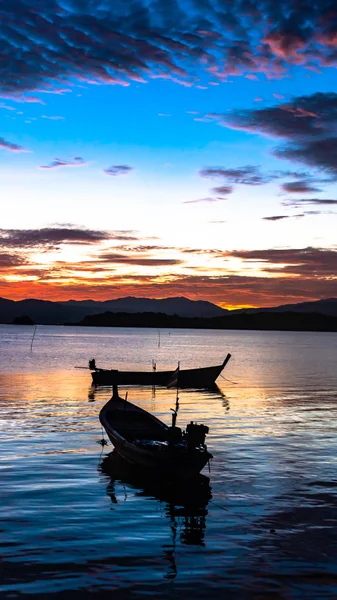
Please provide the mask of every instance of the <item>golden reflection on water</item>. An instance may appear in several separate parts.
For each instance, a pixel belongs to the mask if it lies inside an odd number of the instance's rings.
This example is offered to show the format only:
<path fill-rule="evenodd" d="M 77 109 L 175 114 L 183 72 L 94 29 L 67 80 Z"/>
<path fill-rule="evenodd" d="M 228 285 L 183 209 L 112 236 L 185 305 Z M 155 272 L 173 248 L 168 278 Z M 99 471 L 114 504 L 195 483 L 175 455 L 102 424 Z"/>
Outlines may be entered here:
<path fill-rule="evenodd" d="M 210 496 L 203 504 L 192 502 L 171 490 L 159 490 L 121 470 L 106 468 L 113 446 L 100 447 L 102 432 L 98 417 L 100 407 L 112 396 L 109 388 L 92 388 L 89 371 L 73 369 L 74 365 L 85 364 L 90 354 L 108 366 L 115 362 L 127 369 L 133 365 L 150 366 L 158 332 L 98 332 L 76 332 L 67 328 L 44 328 L 39 334 L 33 353 L 29 354 L 30 337 L 24 329 L 6 328 L 3 334 L 3 357 L 0 378 L 0 463 L 4 503 L 0 506 L 2 533 L 0 547 L 6 566 L 4 570 L 7 597 L 25 593 L 35 597 L 57 591 L 75 595 L 91 588 L 99 595 L 125 589 L 160 598 L 158 590 L 181 597 L 222 597 L 226 589 L 231 597 L 254 599 L 258 597 L 319 600 L 336 597 L 337 525 L 336 471 L 337 461 L 337 375 L 335 365 L 337 336 L 231 332 L 180 332 L 161 336 L 161 364 L 171 368 L 179 356 L 189 367 L 217 363 L 225 347 L 234 355 L 224 373 L 226 379 L 218 378 L 218 391 L 181 390 L 178 423 L 183 429 L 190 420 L 202 422 L 211 428 L 206 443 L 214 456 L 209 477 Z M 169 425 L 176 392 L 162 388 L 121 388 L 119 394 L 157 415 Z"/>

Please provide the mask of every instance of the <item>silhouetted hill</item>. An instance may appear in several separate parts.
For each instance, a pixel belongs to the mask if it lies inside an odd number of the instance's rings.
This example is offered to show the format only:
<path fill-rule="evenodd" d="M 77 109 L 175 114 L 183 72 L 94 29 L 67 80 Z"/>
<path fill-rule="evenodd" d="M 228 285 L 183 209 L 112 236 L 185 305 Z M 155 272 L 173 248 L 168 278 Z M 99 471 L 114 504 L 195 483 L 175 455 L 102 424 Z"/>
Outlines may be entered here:
<path fill-rule="evenodd" d="M 28 316 L 26 315 L 22 315 L 24 316 L 14 318 L 13 323 L 11 324 L 18 325 L 35 325 L 34 321 Z"/>
<path fill-rule="evenodd" d="M 331 298 L 329 299 L 323 299 L 315 301 L 310 302 L 306 302 L 295 304 L 291 304 L 281 305 L 276 307 L 244 309 L 241 309 L 237 311 L 231 311 L 234 312 L 240 313 L 244 312 L 246 313 L 269 312 L 299 312 L 303 313 L 307 312 L 310 313 L 315 312 L 331 316 L 337 317 L 337 298 Z"/>
<path fill-rule="evenodd" d="M 189 318 L 157 313 L 115 313 L 107 312 L 102 314 L 86 316 L 80 323 L 74 323 L 73 325 L 104 327 L 142 327 L 165 328 L 223 329 L 240 330 L 267 330 L 290 331 L 337 331 L 337 317 L 332 317 L 318 313 L 297 313 L 293 312 L 275 313 L 265 313 L 261 312 L 253 314 L 242 313 L 238 314 L 227 314 L 221 317 L 209 318 Z"/>
<path fill-rule="evenodd" d="M 126 297 L 118 299 L 99 302 L 90 299 L 82 301 L 71 300 L 63 302 L 56 302 L 32 299 L 27 299 L 15 302 L 4 298 L 0 298 L 0 323 L 12 323 L 16 319 L 26 315 L 35 323 L 42 324 L 59 324 L 81 322 L 85 317 L 109 312 L 117 314 L 121 313 L 134 314 L 144 313 L 176 315 L 182 318 L 202 318 L 206 319 L 220 317 L 240 315 L 249 315 L 258 314 L 291 312 L 296 313 L 320 313 L 324 315 L 337 317 L 337 299 L 324 299 L 316 301 L 275 307 L 229 311 L 207 301 L 193 301 L 183 297 L 160 299 Z"/>
<path fill-rule="evenodd" d="M 0 323 L 12 323 L 15 318 L 27 315 L 35 322 L 41 324 L 60 324 L 82 320 L 85 316 L 109 311 L 116 313 L 122 312 L 129 313 L 150 312 L 155 313 L 176 314 L 183 317 L 212 317 L 224 315 L 227 311 L 207 301 L 193 301 L 183 297 L 160 299 L 153 299 L 128 297 L 119 299 L 99 302 L 91 300 L 78 301 L 72 300 L 64 302 L 54 302 L 41 300 L 29 299 L 16 302 L 8 299 L 0 298 Z"/>

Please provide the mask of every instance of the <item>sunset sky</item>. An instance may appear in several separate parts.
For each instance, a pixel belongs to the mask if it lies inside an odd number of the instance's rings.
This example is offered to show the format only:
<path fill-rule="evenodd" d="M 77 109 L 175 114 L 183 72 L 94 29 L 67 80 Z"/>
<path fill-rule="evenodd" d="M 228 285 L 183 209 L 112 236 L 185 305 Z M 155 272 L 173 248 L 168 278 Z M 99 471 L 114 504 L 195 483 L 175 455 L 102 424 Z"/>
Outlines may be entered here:
<path fill-rule="evenodd" d="M 228 308 L 275 305 L 337 296 L 337 5 L 333 0 L 178 0 L 13 0 L 0 3 L 0 172 L 1 207 L 0 296 L 16 300 L 29 297 L 54 300 L 85 299 L 104 300 L 132 295 L 157 298 L 176 296 L 208 300 Z"/>

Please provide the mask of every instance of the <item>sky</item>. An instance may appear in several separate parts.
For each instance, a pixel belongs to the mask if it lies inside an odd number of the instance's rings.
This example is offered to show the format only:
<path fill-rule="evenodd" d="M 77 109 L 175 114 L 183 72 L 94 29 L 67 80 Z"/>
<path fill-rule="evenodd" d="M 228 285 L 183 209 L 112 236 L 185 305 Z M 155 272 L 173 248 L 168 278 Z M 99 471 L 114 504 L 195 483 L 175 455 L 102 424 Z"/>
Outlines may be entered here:
<path fill-rule="evenodd" d="M 158 298 L 184 296 L 194 300 L 207 300 L 227 308 L 267 306 L 337 297 L 337 6 L 333 0 L 131 0 L 0 0 L 0 296 L 11 299 L 36 298 L 52 300 L 87 299 L 104 300 L 129 296 Z"/>

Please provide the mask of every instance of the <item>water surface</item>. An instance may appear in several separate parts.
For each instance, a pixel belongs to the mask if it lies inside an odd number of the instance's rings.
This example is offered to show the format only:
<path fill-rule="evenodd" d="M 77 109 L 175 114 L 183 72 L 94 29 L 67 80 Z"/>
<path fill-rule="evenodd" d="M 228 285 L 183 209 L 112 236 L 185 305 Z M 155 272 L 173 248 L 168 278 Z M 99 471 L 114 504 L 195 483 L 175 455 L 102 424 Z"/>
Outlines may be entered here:
<path fill-rule="evenodd" d="M 337 368 L 337 335 L 332 333 L 239 332 L 172 330 L 158 330 L 38 327 L 31 351 L 33 327 L 0 326 L 0 468 L 1 486 L 0 529 L 2 598 L 135 598 L 149 596 L 160 598 L 320 599 L 337 597 Z M 123 369 L 151 369 L 152 358 L 160 369 L 175 368 L 179 359 L 183 368 L 220 364 L 229 350 L 233 356 L 219 380 L 219 392 L 188 390 L 180 391 L 179 425 L 184 426 L 191 418 L 209 425 L 208 447 L 214 456 L 207 479 L 181 488 L 160 487 L 142 479 L 110 456 L 112 446 L 101 447 L 102 432 L 98 419 L 99 408 L 110 398 L 110 389 L 91 390 L 89 370 L 73 369 L 95 356 L 97 365 Z M 170 409 L 175 403 L 175 390 L 129 388 L 128 398 L 170 423 Z"/>

